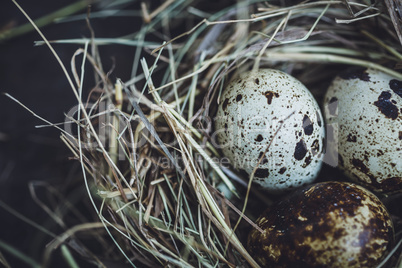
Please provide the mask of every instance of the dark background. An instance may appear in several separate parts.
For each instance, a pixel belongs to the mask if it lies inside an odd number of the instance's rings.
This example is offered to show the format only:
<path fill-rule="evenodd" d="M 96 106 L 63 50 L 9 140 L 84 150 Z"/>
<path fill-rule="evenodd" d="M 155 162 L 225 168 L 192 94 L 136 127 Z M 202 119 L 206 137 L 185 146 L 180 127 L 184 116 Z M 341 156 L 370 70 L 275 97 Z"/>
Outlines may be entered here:
<path fill-rule="evenodd" d="M 36 187 L 38 198 L 45 202 L 49 199 L 47 185 L 55 187 L 64 194 L 71 192 L 72 188 L 80 189 L 83 182 L 79 165 L 69 158 L 71 154 L 59 138 L 60 131 L 50 127 L 38 128 L 34 126 L 45 124 L 6 96 L 0 94 L 0 200 L 31 220 L 58 234 L 62 231 L 34 201 L 29 190 L 29 183 L 41 181 L 49 184 Z M 0 92 L 9 93 L 40 116 L 53 123 L 64 122 L 64 116 L 77 102 L 65 76 L 55 58 L 46 46 L 34 46 L 34 41 L 41 40 L 38 33 L 33 31 L 12 39 L 0 42 Z M 19 249 L 37 261 L 41 261 L 43 249 L 52 239 L 10 213 L 0 206 L 0 240 Z M 100 47 L 101 54 L 108 55 L 103 59 L 104 70 L 110 70 L 114 63 L 116 67 L 111 78 L 118 77 L 127 80 L 130 74 L 135 48 L 123 46 Z M 97 37 L 116 37 L 132 33 L 141 26 L 141 20 L 133 17 L 120 17 L 122 18 L 92 19 L 91 24 Z M 52 24 L 41 28 L 48 40 L 87 37 L 91 37 L 85 20 L 75 22 Z M 20 0 L 19 3 L 33 19 L 39 18 L 74 2 L 66 0 L 53 1 L 47 0 L 36 1 Z M 11 25 L 21 25 L 29 22 L 11 1 L 2 1 L 0 8 L 0 29 L 2 30 Z M 69 71 L 71 58 L 79 45 L 53 45 Z M 0 249 L 13 268 L 27 266 Z M 74 191 L 76 202 L 86 202 L 87 194 L 84 189 Z M 93 87 L 92 71 L 88 70 L 85 90 L 89 91 Z M 66 262 L 56 260 L 61 257 L 57 253 L 53 259 L 58 266 Z M 94 6 L 92 10 L 97 10 L 98 6 Z M 138 4 L 133 8 L 138 9 Z M 86 13 L 85 9 L 81 12 Z"/>

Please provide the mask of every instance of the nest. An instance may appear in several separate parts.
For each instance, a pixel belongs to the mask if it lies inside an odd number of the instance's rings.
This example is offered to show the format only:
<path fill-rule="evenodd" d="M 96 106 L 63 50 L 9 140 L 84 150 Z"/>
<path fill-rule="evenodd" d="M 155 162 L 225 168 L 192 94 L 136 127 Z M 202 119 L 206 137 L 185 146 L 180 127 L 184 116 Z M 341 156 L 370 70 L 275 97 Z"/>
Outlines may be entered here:
<path fill-rule="evenodd" d="M 237 72 L 266 67 L 282 70 L 298 78 L 320 100 L 333 76 L 346 66 L 362 66 L 377 69 L 401 79 L 402 42 L 401 7 L 395 1 L 368 1 L 350 2 L 346 1 L 306 1 L 299 3 L 252 1 L 240 1 L 234 5 L 225 7 L 213 14 L 202 11 L 202 4 L 189 1 L 167 1 L 160 6 L 148 7 L 142 4 L 143 27 L 129 40 L 137 42 L 137 51 L 133 67 L 133 78 L 128 81 L 111 81 L 103 69 L 97 47 L 99 40 L 95 38 L 86 40 L 85 46 L 74 55 L 73 66 L 78 55 L 83 54 L 83 64 L 88 61 L 95 71 L 97 84 L 92 91 L 88 101 L 82 100 L 81 91 L 85 74 L 74 70 L 75 86 L 80 108 L 70 117 L 75 133 L 62 132 L 62 139 L 81 164 L 86 188 L 99 222 L 80 225 L 61 240 L 57 239 L 53 242 L 55 247 L 86 230 L 102 248 L 102 257 L 81 250 L 80 254 L 103 268 L 105 260 L 145 267 L 211 267 L 220 266 L 239 267 L 258 266 L 245 248 L 247 234 L 262 208 L 270 206 L 275 196 L 270 196 L 253 186 L 250 179 L 238 174 L 228 164 L 221 161 L 222 156 L 215 143 L 213 135 L 213 117 L 225 85 Z M 383 263 L 389 266 L 395 265 L 400 256 L 392 251 Z M 149 36 L 155 36 L 167 42 L 157 44 L 146 41 Z M 179 31 L 176 37 L 166 37 L 172 28 Z M 68 244 L 77 250 L 77 245 Z"/>

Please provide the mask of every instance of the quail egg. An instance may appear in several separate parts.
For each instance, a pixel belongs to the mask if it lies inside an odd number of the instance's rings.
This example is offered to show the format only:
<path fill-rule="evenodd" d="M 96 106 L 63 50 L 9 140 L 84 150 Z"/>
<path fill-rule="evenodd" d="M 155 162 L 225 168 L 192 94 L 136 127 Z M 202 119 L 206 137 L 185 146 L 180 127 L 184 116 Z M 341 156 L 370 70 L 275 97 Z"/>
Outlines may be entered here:
<path fill-rule="evenodd" d="M 253 228 L 248 237 L 248 245 L 249 253 L 264 267 L 337 267 L 341 268 L 348 267 L 375 267 L 384 257 L 394 242 L 394 233 L 392 221 L 385 207 L 375 195 L 359 185 L 347 182 L 325 182 L 311 185 L 305 188 L 297 190 L 265 211 L 256 222 L 259 228 Z"/>
<path fill-rule="evenodd" d="M 351 180 L 361 183 L 375 191 L 388 193 L 402 190 L 402 81 L 374 69 L 355 68 L 346 71 L 337 76 L 332 82 L 325 96 L 324 111 L 328 128 L 328 141 L 327 152 Z"/>
<path fill-rule="evenodd" d="M 305 86 L 295 78 L 281 71 L 272 69 L 258 69 L 260 70 L 246 72 L 230 82 L 222 94 L 215 119 L 215 131 L 212 138 L 217 141 L 217 145 L 235 168 L 250 174 L 257 168 L 254 174 L 254 180 L 268 191 L 278 193 L 293 187 L 297 187 L 312 182 L 316 177 L 322 165 L 324 142 L 325 134 L 322 115 L 319 107 L 313 96 Z"/>

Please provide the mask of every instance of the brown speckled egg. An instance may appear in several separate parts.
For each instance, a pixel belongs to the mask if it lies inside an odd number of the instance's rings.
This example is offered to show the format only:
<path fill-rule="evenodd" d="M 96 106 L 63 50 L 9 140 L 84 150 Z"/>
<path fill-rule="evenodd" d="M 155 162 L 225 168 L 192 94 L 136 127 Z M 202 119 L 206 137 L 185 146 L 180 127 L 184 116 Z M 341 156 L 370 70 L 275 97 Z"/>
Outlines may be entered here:
<path fill-rule="evenodd" d="M 256 222 L 260 229 L 253 228 L 248 237 L 248 247 L 250 255 L 264 267 L 375 267 L 383 258 L 394 242 L 393 224 L 385 207 L 376 196 L 361 186 L 346 182 L 323 182 L 296 191 L 275 204 L 264 212 Z"/>
<path fill-rule="evenodd" d="M 270 192 L 281 192 L 293 187 L 298 187 L 312 182 L 316 177 L 322 165 L 325 131 L 323 120 L 319 106 L 310 92 L 300 81 L 288 74 L 278 70 L 270 69 L 261 69 L 253 71 L 243 73 L 228 84 L 222 95 L 215 120 L 215 130 L 213 138 L 217 137 L 218 146 L 236 169 L 243 170 L 248 174 L 252 173 L 259 161 L 261 161 L 254 175 L 254 181 Z M 269 145 L 269 150 L 264 154 Z M 275 134 L 279 128 L 279 133 Z"/>
<path fill-rule="evenodd" d="M 388 193 L 402 191 L 402 81 L 374 69 L 356 68 L 343 72 L 334 79 L 326 94 L 324 106 L 329 140 L 327 148 L 328 155 L 332 155 L 333 159 L 339 160 L 338 165 L 352 181 L 358 182 L 375 191 Z"/>

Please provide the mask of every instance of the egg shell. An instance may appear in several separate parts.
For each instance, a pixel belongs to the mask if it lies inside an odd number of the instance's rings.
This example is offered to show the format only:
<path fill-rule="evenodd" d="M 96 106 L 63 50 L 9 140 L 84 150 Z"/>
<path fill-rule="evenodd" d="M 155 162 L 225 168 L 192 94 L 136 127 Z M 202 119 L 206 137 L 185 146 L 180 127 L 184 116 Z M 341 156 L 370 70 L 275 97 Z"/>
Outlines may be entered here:
<path fill-rule="evenodd" d="M 250 255 L 264 267 L 375 267 L 384 257 L 394 242 L 394 233 L 392 221 L 385 207 L 376 196 L 364 188 L 356 184 L 345 182 L 325 182 L 312 185 L 296 191 L 266 210 L 256 222 L 263 232 L 253 228 L 248 237 L 248 247 Z"/>
<path fill-rule="evenodd" d="M 322 115 L 319 106 L 310 92 L 302 83 L 290 75 L 278 70 L 268 69 L 261 69 L 255 72 L 245 72 L 229 83 L 222 95 L 215 120 L 215 132 L 212 138 L 218 140 L 217 146 L 230 161 L 237 170 L 244 170 L 247 174 L 251 174 L 261 158 L 261 162 L 254 175 L 254 181 L 270 192 L 279 193 L 290 188 L 310 183 L 315 179 L 322 165 L 324 142 L 325 134 Z M 278 133 L 274 136 L 279 127 L 281 127 Z M 264 154 L 270 143 L 269 150 Z"/>
<path fill-rule="evenodd" d="M 342 73 L 333 80 L 325 96 L 324 112 L 328 129 L 327 130 L 329 136 L 327 150 L 328 155 L 332 155 L 332 159 L 338 160 L 338 165 L 352 181 L 361 183 L 375 191 L 390 193 L 402 190 L 402 82 L 386 74 L 373 69 L 359 68 L 354 68 Z"/>

